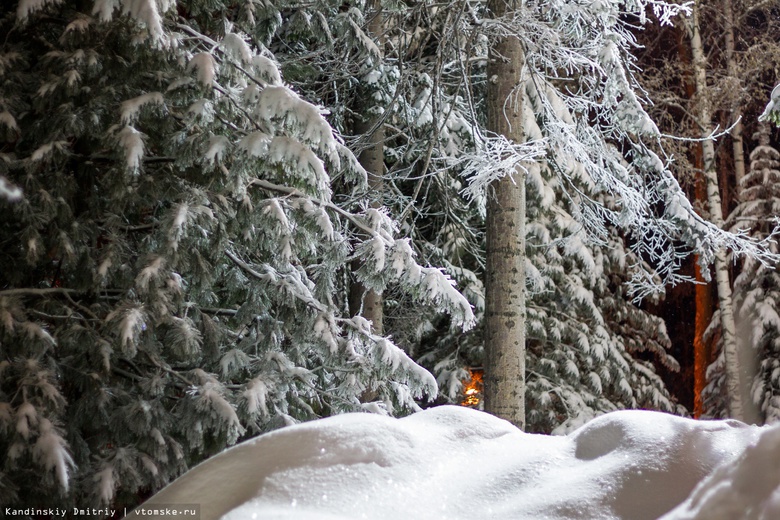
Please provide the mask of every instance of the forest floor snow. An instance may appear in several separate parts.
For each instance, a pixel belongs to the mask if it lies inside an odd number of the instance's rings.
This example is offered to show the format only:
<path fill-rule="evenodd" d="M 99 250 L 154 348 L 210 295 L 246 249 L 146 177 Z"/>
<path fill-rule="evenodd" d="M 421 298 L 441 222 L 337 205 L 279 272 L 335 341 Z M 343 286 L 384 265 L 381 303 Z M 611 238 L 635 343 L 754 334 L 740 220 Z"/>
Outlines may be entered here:
<path fill-rule="evenodd" d="M 398 419 L 369 414 L 348 414 L 285 428 L 245 442 L 202 463 L 143 504 L 146 513 L 158 506 L 174 504 L 200 504 L 201 520 L 325 520 L 550 519 L 696 520 L 780 519 L 780 427 L 754 427 L 735 421 L 699 421 L 649 411 L 621 411 L 600 416 L 565 437 L 528 434 L 491 415 L 463 407 L 443 406 Z"/>

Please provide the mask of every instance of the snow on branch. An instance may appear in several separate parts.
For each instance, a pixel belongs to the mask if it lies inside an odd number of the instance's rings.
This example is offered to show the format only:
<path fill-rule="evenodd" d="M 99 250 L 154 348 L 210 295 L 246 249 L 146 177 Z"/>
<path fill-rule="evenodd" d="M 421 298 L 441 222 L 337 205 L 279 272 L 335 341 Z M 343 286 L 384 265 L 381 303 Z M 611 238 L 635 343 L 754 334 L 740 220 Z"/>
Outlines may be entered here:
<path fill-rule="evenodd" d="M 151 105 L 164 106 L 164 100 L 163 95 L 159 92 L 150 92 L 125 101 L 120 106 L 121 118 L 122 124 L 129 125 L 135 122 L 142 107 L 146 105 Z"/>
<path fill-rule="evenodd" d="M 235 33 L 230 32 L 225 35 L 219 47 L 224 49 L 228 55 L 245 63 L 250 63 L 252 60 L 253 54 L 243 37 Z"/>
<path fill-rule="evenodd" d="M 780 124 L 780 83 L 773 88 L 770 96 L 770 100 L 759 118 L 759 121 L 770 121 L 776 124 Z"/>
<path fill-rule="evenodd" d="M 22 196 L 22 190 L 16 186 L 12 184 L 4 177 L 0 175 L 0 199 L 5 199 L 11 202 L 21 200 Z"/>
<path fill-rule="evenodd" d="M 220 135 L 213 135 L 209 137 L 208 148 L 204 156 L 204 160 L 208 163 L 213 165 L 214 164 L 222 161 L 225 151 L 230 144 L 230 140 L 226 136 Z"/>
<path fill-rule="evenodd" d="M 421 267 L 414 259 L 414 254 L 408 239 L 393 240 L 389 264 L 394 273 L 395 277 L 407 285 L 419 288 L 421 298 L 446 309 L 451 315 L 454 321 L 464 330 L 472 329 L 476 321 L 471 304 L 455 287 L 455 282 L 445 273 L 441 269 L 430 267 Z"/>
<path fill-rule="evenodd" d="M 157 5 L 157 0 L 96 0 L 92 10 L 92 15 L 98 15 L 101 22 L 110 22 L 113 18 L 114 12 L 120 5 L 122 14 L 128 15 L 136 21 L 145 26 L 147 31 L 153 42 L 158 43 L 162 41 L 165 34 L 162 17 Z M 164 11 L 171 8 L 176 2 L 166 0 L 161 3 Z"/>
<path fill-rule="evenodd" d="M 405 351 L 396 345 L 390 339 L 372 333 L 369 321 L 359 315 L 352 318 L 337 320 L 348 331 L 348 335 L 360 340 L 368 350 L 363 354 L 359 354 L 355 349 L 355 344 L 347 348 L 354 360 L 362 364 L 368 360 L 389 367 L 396 377 L 402 376 L 397 380 L 405 385 L 413 384 L 410 397 L 398 396 L 400 401 L 413 407 L 417 407 L 411 396 L 419 398 L 425 394 L 434 399 L 438 392 L 438 386 L 436 380 L 431 373 L 411 359 Z M 385 403 L 385 407 L 390 407 L 390 403 Z"/>
<path fill-rule="evenodd" d="M 45 467 L 47 471 L 53 470 L 62 489 L 67 492 L 69 487 L 69 470 L 75 468 L 75 463 L 67 449 L 67 443 L 63 437 L 58 433 L 50 421 L 45 418 L 40 418 L 40 424 L 39 428 L 40 434 L 33 448 L 33 456 L 37 462 Z"/>
<path fill-rule="evenodd" d="M 269 417 L 269 412 L 267 402 L 270 393 L 267 385 L 260 377 L 256 377 L 247 384 L 241 395 L 243 402 L 247 412 L 250 416 L 260 415 L 262 417 Z"/>
<path fill-rule="evenodd" d="M 646 0 L 645 5 L 651 6 L 653 13 L 659 21 L 660 25 L 672 25 L 673 21 L 672 20 L 678 16 L 683 15 L 687 16 L 691 14 L 694 1 L 688 1 L 677 4 L 664 1 Z"/>
<path fill-rule="evenodd" d="M 305 101 L 285 86 L 268 86 L 261 91 L 253 114 L 270 125 L 274 123 L 281 123 L 285 129 L 291 130 L 296 138 L 313 147 L 330 160 L 335 168 L 340 168 L 340 159 L 337 149 L 338 141 L 335 137 L 331 126 L 323 117 L 327 112 Z"/>
<path fill-rule="evenodd" d="M 414 259 L 414 253 L 407 239 L 394 239 L 392 235 L 395 225 L 387 214 L 370 207 L 363 217 L 351 213 L 327 201 L 308 197 L 298 190 L 274 184 L 261 179 L 253 179 L 249 184 L 307 200 L 312 204 L 334 211 L 348 220 L 361 231 L 369 235 L 362 247 L 357 247 L 368 255 L 373 267 L 373 274 L 380 270 L 388 270 L 401 285 L 423 300 L 431 303 L 451 314 L 454 321 L 466 331 L 475 325 L 475 317 L 470 303 L 455 287 L 455 282 L 438 268 L 420 266 Z M 239 259 L 233 253 L 225 252 L 231 259 L 243 268 L 252 269 L 247 265 L 241 265 Z M 358 276 L 365 282 L 367 274 L 364 269 Z M 253 276 L 265 279 L 261 273 L 250 272 Z M 375 287 L 381 291 L 383 287 Z"/>
<path fill-rule="evenodd" d="M 127 169 L 136 174 L 140 168 L 141 160 L 144 155 L 144 144 L 143 139 L 145 135 L 130 125 L 126 125 L 118 132 L 116 137 L 118 145 L 123 149 L 125 157 L 125 162 Z"/>
<path fill-rule="evenodd" d="M 191 72 L 195 70 L 197 79 L 202 85 L 207 87 L 212 86 L 217 72 L 217 63 L 213 55 L 208 52 L 201 52 L 192 57 L 188 63 L 186 71 Z"/>
<path fill-rule="evenodd" d="M 37 148 L 30 156 L 29 160 L 35 162 L 41 161 L 51 156 L 56 152 L 65 153 L 67 150 L 69 145 L 67 141 L 59 140 L 44 144 Z"/>
<path fill-rule="evenodd" d="M 228 444 L 233 444 L 245 431 L 236 412 L 234 405 L 229 402 L 224 395 L 225 391 L 224 386 L 214 378 L 208 375 L 200 368 L 193 371 L 200 380 L 200 384 L 189 389 L 188 394 L 195 402 L 196 409 L 210 415 L 215 423 L 215 429 L 224 430 L 228 438 Z"/>
<path fill-rule="evenodd" d="M 19 132 L 19 128 L 17 122 L 11 113 L 6 110 L 2 110 L 4 111 L 0 111 L 0 125 L 5 126 L 9 130 L 16 131 L 14 132 Z"/>
<path fill-rule="evenodd" d="M 283 274 L 269 265 L 265 264 L 259 266 L 259 270 L 242 260 L 233 252 L 226 250 L 225 255 L 232 260 L 235 264 L 254 278 L 272 285 L 279 289 L 283 289 L 295 299 L 300 301 L 309 307 L 320 312 L 326 312 L 326 308 L 320 301 L 315 298 L 310 289 L 302 279 L 300 274 L 295 269 Z"/>
<path fill-rule="evenodd" d="M 330 185 L 330 178 L 327 173 L 323 161 L 306 146 L 295 139 L 284 136 L 275 136 L 268 145 L 267 158 L 271 164 L 287 166 L 288 171 L 302 173 L 304 182 L 316 190 L 318 194 L 326 200 L 330 199 L 331 192 Z"/>
<path fill-rule="evenodd" d="M 21 22 L 25 22 L 30 15 L 44 8 L 48 5 L 56 6 L 62 3 L 62 0 L 20 0 L 16 12 L 17 19 Z"/>
<path fill-rule="evenodd" d="M 279 65 L 269 58 L 258 55 L 252 58 L 252 64 L 254 72 L 264 79 L 268 84 L 281 87 L 282 83 L 281 75 L 279 71 Z"/>
<path fill-rule="evenodd" d="M 148 317 L 143 307 L 128 303 L 117 308 L 106 316 L 105 321 L 113 325 L 117 336 L 120 348 L 123 354 L 129 358 L 135 357 L 141 333 L 147 329 L 146 321 Z"/>

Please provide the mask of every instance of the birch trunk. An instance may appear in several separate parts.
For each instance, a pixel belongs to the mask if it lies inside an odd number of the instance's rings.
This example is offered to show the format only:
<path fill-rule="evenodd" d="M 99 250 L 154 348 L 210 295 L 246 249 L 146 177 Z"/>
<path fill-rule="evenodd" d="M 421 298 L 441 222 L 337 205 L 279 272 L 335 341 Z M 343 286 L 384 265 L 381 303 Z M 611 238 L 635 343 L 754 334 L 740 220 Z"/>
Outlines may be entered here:
<path fill-rule="evenodd" d="M 724 221 L 715 162 L 714 142 L 710 139 L 706 139 L 712 132 L 711 103 L 706 81 L 706 60 L 701 39 L 699 23 L 699 2 L 694 3 L 693 16 L 686 21 L 688 32 L 691 42 L 693 67 L 697 98 L 697 121 L 702 135 L 703 170 L 706 181 L 706 188 L 710 220 L 717 226 L 723 229 Z M 729 278 L 728 253 L 724 248 L 716 253 L 715 264 L 715 273 L 720 313 L 721 329 L 725 361 L 726 381 L 728 396 L 729 416 L 742 421 L 744 416 L 740 362 L 736 339 L 736 330 L 732 304 L 732 292 Z"/>
<path fill-rule="evenodd" d="M 358 156 L 359 161 L 367 173 L 369 191 L 375 199 L 370 203 L 374 207 L 379 207 L 380 203 L 376 198 L 383 192 L 384 158 L 384 146 L 385 134 L 383 125 L 379 124 L 381 115 L 373 115 L 362 119 L 357 119 L 353 126 L 356 135 L 366 134 L 366 147 Z M 374 333 L 383 335 L 383 299 L 381 294 L 366 288 L 361 282 L 355 281 L 350 285 L 349 306 L 351 316 L 359 315 L 372 322 Z M 369 37 L 381 39 L 384 18 L 380 2 L 376 0 L 367 5 L 367 15 L 369 20 L 367 31 Z M 374 103 L 371 97 L 370 89 L 366 89 L 363 100 L 358 108 L 357 113 L 363 115 L 367 114 Z M 353 265 L 353 269 L 358 269 L 360 265 Z"/>
<path fill-rule="evenodd" d="M 525 207 L 525 178 L 518 170 L 512 177 L 506 176 L 489 185 L 487 208 L 485 354 L 484 394 L 486 411 L 509 421 L 521 429 L 525 427 Z M 517 142 L 523 142 L 523 88 L 520 81 L 525 58 L 519 41 L 514 36 L 497 39 L 491 50 L 487 67 L 488 86 L 487 91 L 487 128 Z M 488 9 L 496 19 L 521 7 L 521 0 L 489 0 Z"/>

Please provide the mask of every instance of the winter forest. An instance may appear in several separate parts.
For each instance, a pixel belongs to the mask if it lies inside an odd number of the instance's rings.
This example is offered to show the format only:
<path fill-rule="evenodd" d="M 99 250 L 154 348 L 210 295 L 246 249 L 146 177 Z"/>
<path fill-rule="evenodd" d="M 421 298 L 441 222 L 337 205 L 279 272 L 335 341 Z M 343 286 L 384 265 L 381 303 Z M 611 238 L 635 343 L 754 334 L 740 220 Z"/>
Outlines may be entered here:
<path fill-rule="evenodd" d="M 761 426 L 780 420 L 780 254 L 776 239 L 780 201 L 780 88 L 780 2 L 767 0 L 225 0 L 22 0 L 4 3 L 0 18 L 0 506 L 133 508 L 198 463 L 243 440 L 300 423 L 351 412 L 412 419 L 421 410 L 449 403 L 487 411 L 530 433 L 565 435 L 607 412 L 637 408 L 702 419 L 730 418 Z"/>

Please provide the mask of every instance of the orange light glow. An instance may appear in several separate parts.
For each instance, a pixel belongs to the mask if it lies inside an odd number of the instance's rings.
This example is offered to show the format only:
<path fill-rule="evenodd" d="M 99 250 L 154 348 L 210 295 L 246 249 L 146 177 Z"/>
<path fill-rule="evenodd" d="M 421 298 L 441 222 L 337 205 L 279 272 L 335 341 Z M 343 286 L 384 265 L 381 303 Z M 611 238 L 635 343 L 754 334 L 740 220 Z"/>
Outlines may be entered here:
<path fill-rule="evenodd" d="M 483 369 L 470 369 L 470 380 L 464 383 L 464 398 L 461 404 L 462 406 L 477 407 L 481 401 L 483 385 Z"/>

